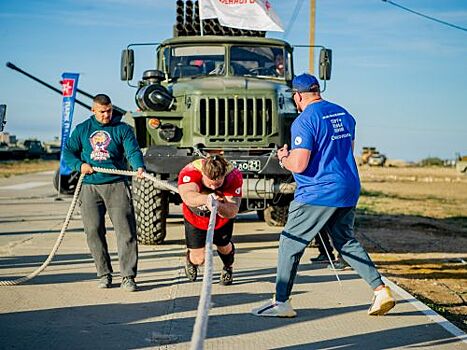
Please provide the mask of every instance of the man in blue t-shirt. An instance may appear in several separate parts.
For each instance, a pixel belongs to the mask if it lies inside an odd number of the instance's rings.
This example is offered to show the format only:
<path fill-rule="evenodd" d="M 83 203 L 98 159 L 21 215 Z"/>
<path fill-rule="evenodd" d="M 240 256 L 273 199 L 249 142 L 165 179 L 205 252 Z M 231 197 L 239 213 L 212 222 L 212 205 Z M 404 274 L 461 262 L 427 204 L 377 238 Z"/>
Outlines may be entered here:
<path fill-rule="evenodd" d="M 258 316 L 283 317 L 293 317 L 297 314 L 293 309 L 289 300 L 300 259 L 305 249 L 318 232 L 326 226 L 331 236 L 336 249 L 350 265 L 374 290 L 373 302 L 368 311 L 368 315 L 383 315 L 395 306 L 395 301 L 367 253 L 354 236 L 355 208 L 360 194 L 360 181 L 353 153 L 356 121 L 342 106 L 321 99 L 319 81 L 311 74 L 302 74 L 293 79 L 291 92 L 300 115 L 294 121 L 291 128 L 291 151 L 286 144 L 278 152 L 278 158 L 281 166 L 293 173 L 297 186 L 294 200 L 290 204 L 288 220 L 280 239 L 275 298 L 260 307 L 253 309 L 252 313 Z"/>

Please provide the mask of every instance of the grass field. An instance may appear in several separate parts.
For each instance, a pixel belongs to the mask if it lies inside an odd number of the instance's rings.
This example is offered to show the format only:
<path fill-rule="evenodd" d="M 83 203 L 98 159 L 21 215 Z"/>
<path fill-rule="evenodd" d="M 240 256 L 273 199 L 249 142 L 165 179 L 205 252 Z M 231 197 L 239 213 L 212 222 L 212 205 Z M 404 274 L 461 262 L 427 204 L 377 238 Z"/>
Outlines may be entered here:
<path fill-rule="evenodd" d="M 23 161 L 6 161 L 0 162 L 0 177 L 8 177 L 13 175 L 17 175 L 34 172 L 51 171 L 55 171 L 59 165 L 59 161 L 55 160 L 25 160 Z"/>

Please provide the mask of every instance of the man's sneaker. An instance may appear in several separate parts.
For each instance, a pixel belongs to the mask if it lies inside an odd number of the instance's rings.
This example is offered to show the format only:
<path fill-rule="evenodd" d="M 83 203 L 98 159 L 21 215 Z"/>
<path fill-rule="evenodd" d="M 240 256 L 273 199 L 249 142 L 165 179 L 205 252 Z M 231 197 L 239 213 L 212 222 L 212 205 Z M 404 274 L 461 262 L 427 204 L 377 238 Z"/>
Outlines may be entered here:
<path fill-rule="evenodd" d="M 274 300 L 276 299 L 271 299 L 260 307 L 252 309 L 251 312 L 253 315 L 267 317 L 289 317 L 287 318 L 295 317 L 296 313 L 292 307 L 290 303 L 290 299 L 285 302 L 278 302 Z"/>
<path fill-rule="evenodd" d="M 383 289 L 374 292 L 372 303 L 368 311 L 368 315 L 380 316 L 385 314 L 395 306 L 395 300 L 392 295 L 391 290 L 386 285 Z"/>
<path fill-rule="evenodd" d="M 189 259 L 189 254 L 187 253 L 185 264 L 185 273 L 188 280 L 192 282 L 196 281 L 198 273 L 198 269 L 197 265 L 192 264 L 190 260 Z"/>
<path fill-rule="evenodd" d="M 219 282 L 220 284 L 225 286 L 227 285 L 231 285 L 233 282 L 233 274 L 232 276 L 233 271 L 232 267 L 226 267 L 224 266 L 220 276 L 220 280 Z"/>
<path fill-rule="evenodd" d="M 137 286 L 135 282 L 134 277 L 128 276 L 129 277 L 124 277 L 121 284 L 121 288 L 122 288 L 127 291 L 132 292 L 133 292 L 137 290 Z"/>
<path fill-rule="evenodd" d="M 329 261 L 327 255 L 325 254 L 319 254 L 317 257 L 309 259 L 313 263 L 325 263 Z M 335 258 L 334 254 L 331 253 L 330 256 L 332 260 L 335 260 Z"/>
<path fill-rule="evenodd" d="M 330 264 L 329 263 L 328 268 L 332 270 L 337 271 L 351 270 L 352 268 L 349 264 L 342 259 L 339 259 L 335 262 L 333 262 L 334 267 Z"/>
<path fill-rule="evenodd" d="M 108 274 L 101 276 L 99 281 L 98 288 L 104 289 L 109 288 L 111 288 L 112 284 L 112 276 L 111 274 Z"/>

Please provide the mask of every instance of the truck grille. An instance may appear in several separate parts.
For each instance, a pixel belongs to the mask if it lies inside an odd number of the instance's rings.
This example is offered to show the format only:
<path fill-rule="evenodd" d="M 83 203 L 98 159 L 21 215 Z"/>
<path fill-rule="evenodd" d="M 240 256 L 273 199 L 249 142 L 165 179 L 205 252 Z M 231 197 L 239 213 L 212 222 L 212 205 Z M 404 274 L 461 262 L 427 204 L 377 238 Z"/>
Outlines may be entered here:
<path fill-rule="evenodd" d="M 231 98 L 207 97 L 200 99 L 198 131 L 202 135 L 208 137 L 210 142 L 262 142 L 264 138 L 272 133 L 272 116 L 273 106 L 272 99 L 264 98 L 249 98 L 245 97 Z"/>

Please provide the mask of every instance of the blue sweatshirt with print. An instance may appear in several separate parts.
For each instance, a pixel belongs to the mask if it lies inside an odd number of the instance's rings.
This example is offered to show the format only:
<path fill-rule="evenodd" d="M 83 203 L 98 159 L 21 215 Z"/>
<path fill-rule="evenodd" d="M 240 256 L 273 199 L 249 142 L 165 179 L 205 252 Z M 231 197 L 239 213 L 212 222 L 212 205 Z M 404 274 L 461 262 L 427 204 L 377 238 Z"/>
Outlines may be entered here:
<path fill-rule="evenodd" d="M 138 145 L 132 128 L 127 124 L 118 119 L 114 120 L 107 124 L 101 124 L 93 114 L 89 119 L 77 125 L 71 136 L 68 140 L 64 148 L 64 159 L 67 165 L 74 170 L 80 172 L 82 163 L 87 163 L 94 167 L 99 167 L 123 170 L 127 170 L 127 160 L 133 171 L 144 166 L 143 155 Z M 102 184 L 113 183 L 125 180 L 126 176 L 120 175 L 107 174 L 97 172 L 85 176 L 83 183 L 90 184 Z"/>

